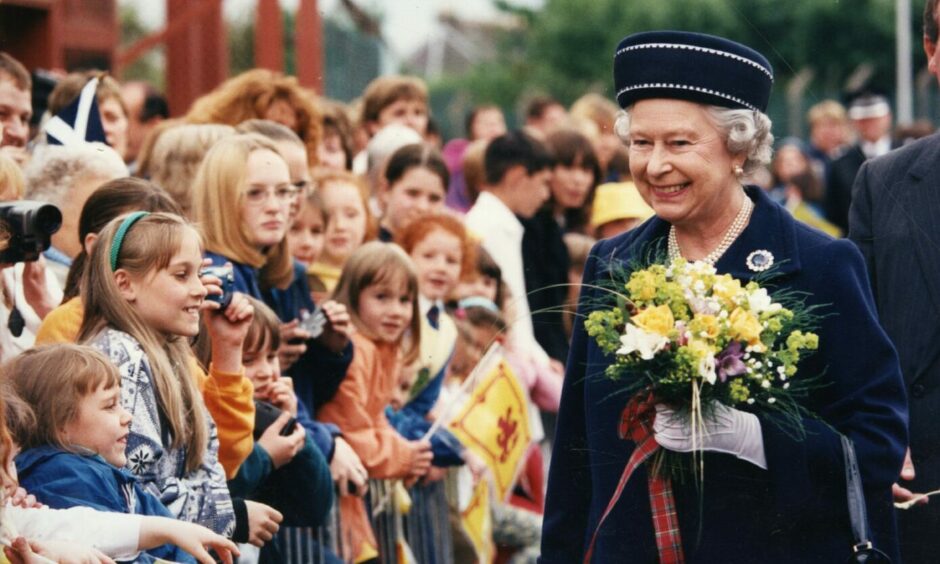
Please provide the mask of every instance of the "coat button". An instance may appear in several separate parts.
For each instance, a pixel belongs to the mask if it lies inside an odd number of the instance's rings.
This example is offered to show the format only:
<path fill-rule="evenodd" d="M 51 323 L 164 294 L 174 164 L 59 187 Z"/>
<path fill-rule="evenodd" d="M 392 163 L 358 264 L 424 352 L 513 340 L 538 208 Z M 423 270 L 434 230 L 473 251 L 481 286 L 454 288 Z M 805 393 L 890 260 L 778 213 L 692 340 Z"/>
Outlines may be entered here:
<path fill-rule="evenodd" d="M 924 384 L 917 383 L 912 386 L 911 391 L 911 395 L 915 398 L 919 399 L 924 397 L 926 390 Z"/>

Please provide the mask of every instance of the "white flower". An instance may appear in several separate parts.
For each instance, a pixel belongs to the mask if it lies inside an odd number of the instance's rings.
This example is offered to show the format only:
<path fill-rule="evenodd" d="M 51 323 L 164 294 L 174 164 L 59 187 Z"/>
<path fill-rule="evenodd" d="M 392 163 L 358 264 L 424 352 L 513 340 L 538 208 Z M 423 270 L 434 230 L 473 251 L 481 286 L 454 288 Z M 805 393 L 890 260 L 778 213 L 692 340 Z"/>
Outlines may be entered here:
<path fill-rule="evenodd" d="M 716 270 L 713 265 L 703 261 L 695 261 L 689 264 L 689 271 L 700 276 L 711 275 L 716 274 Z"/>
<path fill-rule="evenodd" d="M 641 359 L 646 360 L 652 359 L 656 353 L 663 349 L 669 341 L 667 338 L 657 334 L 647 332 L 632 324 L 628 323 L 625 328 L 625 334 L 620 339 L 622 347 L 616 351 L 616 354 L 623 355 L 628 355 L 635 352 L 639 353 Z"/>
<path fill-rule="evenodd" d="M 778 310 L 782 307 L 779 303 L 774 303 L 765 288 L 760 288 L 748 294 L 748 306 L 751 311 L 758 314 L 766 311 L 770 312 L 774 312 Z"/>
<path fill-rule="evenodd" d="M 701 377 L 710 384 L 714 384 L 717 378 L 715 357 L 711 354 L 706 354 L 700 361 L 698 367 L 698 372 Z"/>

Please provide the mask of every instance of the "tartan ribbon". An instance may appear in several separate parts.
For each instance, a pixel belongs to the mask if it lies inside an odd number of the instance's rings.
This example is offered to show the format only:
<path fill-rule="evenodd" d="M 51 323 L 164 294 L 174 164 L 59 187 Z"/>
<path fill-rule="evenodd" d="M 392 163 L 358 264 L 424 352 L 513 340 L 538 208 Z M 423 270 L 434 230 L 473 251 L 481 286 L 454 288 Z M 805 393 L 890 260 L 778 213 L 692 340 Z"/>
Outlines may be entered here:
<path fill-rule="evenodd" d="M 625 467 L 613 495 L 610 500 L 596 527 L 585 555 L 584 564 L 590 564 L 593 555 L 593 551 L 600 529 L 620 498 L 626 485 L 636 469 L 650 458 L 660 447 L 654 438 L 653 425 L 656 413 L 652 394 L 639 395 L 630 400 L 622 413 L 619 428 L 619 435 L 622 439 L 635 441 L 636 446 Z M 661 477 L 649 471 L 647 477 L 652 519 L 660 564 L 684 564 L 684 556 L 674 495 L 670 479 Z"/>

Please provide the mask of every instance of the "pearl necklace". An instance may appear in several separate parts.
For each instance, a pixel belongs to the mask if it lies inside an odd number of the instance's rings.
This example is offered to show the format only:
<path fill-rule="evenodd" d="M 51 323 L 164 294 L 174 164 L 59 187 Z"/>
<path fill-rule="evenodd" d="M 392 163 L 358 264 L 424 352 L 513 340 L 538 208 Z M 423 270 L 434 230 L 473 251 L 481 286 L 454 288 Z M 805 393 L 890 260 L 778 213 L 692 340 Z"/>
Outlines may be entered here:
<path fill-rule="evenodd" d="M 712 265 L 716 263 L 743 231 L 749 221 L 754 205 L 750 198 L 745 195 L 744 202 L 732 223 L 724 235 L 719 245 L 703 258 L 699 261 Z M 670 262 L 680 257 L 681 253 L 678 245 L 675 225 L 670 226 L 668 237 L 667 249 Z"/>

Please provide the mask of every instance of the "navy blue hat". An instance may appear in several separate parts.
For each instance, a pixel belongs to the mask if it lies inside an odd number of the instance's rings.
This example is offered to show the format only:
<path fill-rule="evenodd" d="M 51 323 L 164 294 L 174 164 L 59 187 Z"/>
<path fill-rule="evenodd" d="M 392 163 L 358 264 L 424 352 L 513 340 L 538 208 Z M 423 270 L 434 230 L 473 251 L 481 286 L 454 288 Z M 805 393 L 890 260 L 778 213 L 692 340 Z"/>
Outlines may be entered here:
<path fill-rule="evenodd" d="M 614 61 L 614 78 L 617 101 L 623 109 L 639 100 L 654 98 L 669 98 L 727 107 L 766 111 L 773 80 L 773 70 L 766 58 L 756 51 L 746 46 L 717 36 L 681 31 L 655 31 L 633 34 L 623 39 L 617 48 Z"/>

